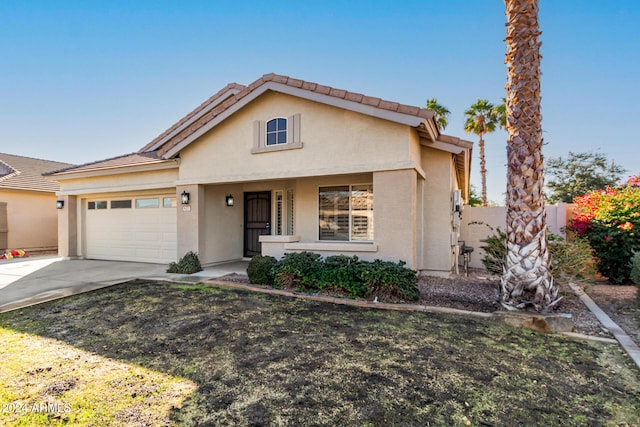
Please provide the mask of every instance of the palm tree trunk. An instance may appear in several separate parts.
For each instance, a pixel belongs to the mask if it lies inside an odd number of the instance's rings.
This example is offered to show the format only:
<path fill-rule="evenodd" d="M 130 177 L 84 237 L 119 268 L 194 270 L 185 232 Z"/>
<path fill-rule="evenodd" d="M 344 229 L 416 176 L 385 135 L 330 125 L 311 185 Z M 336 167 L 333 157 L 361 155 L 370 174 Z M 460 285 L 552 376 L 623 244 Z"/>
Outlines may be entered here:
<path fill-rule="evenodd" d="M 483 138 L 483 134 L 480 132 L 478 145 L 479 149 L 480 164 L 481 182 L 481 194 L 482 206 L 488 206 L 487 193 L 486 177 L 487 169 L 486 171 L 485 148 L 485 144 Z"/>
<path fill-rule="evenodd" d="M 543 174 L 542 137 L 540 106 L 540 51 L 537 0 L 505 0 L 507 20 L 507 50 L 506 59 L 508 75 L 507 86 L 507 127 L 508 137 L 507 154 L 508 160 L 507 183 L 507 254 L 505 270 L 501 282 L 501 302 L 504 307 L 511 310 L 533 307 L 538 311 L 549 311 L 559 302 L 558 291 L 550 271 L 549 254 L 547 250 L 546 219 L 544 207 L 543 187 L 544 183 Z"/>

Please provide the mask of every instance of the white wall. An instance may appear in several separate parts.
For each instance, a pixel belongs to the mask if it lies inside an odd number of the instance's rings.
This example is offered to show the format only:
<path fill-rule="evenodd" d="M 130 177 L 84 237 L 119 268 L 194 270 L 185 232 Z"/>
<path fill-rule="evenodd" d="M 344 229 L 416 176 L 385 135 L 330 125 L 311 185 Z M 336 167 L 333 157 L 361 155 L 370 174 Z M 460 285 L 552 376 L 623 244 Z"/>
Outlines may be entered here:
<path fill-rule="evenodd" d="M 465 206 L 462 216 L 460 239 L 465 241 L 465 245 L 473 247 L 474 251 L 471 255 L 471 259 L 470 266 L 476 268 L 484 268 L 481 261 L 484 256 L 484 252 L 480 247 L 485 244 L 480 241 L 494 234 L 490 227 L 494 229 L 500 228 L 502 231 L 506 231 L 506 207 L 475 207 Z M 571 211 L 571 205 L 565 203 L 561 203 L 557 205 L 546 205 L 547 225 L 549 233 L 564 235 L 562 229 L 566 226 L 567 218 L 567 213 Z"/>

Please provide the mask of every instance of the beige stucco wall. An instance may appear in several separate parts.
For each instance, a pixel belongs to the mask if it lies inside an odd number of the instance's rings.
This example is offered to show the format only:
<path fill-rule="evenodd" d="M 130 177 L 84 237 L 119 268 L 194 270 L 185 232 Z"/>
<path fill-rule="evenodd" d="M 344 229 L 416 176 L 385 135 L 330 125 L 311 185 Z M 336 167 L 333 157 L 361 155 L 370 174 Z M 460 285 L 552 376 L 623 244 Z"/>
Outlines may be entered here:
<path fill-rule="evenodd" d="M 375 172 L 373 176 L 374 200 L 374 235 L 375 241 L 379 246 L 379 257 L 386 260 L 397 261 L 405 261 L 410 268 L 417 269 L 417 236 L 416 232 L 417 224 L 417 175 L 415 170 Z"/>
<path fill-rule="evenodd" d="M 410 135 L 415 132 L 410 127 L 279 93 L 267 92 L 181 151 L 180 184 L 223 182 L 240 182 L 270 179 L 290 178 L 302 176 L 319 176 L 405 168 L 416 166 L 410 155 Z M 301 114 L 301 140 L 304 148 L 289 150 L 254 154 L 250 151 L 254 145 L 254 120 L 267 121 L 275 117 L 288 117 L 295 114 Z"/>
<path fill-rule="evenodd" d="M 163 188 L 174 187 L 178 176 L 178 168 L 173 169 L 153 170 L 138 172 L 132 172 L 102 176 L 98 176 L 67 179 L 64 176 L 58 177 L 61 187 L 58 195 L 71 194 L 75 195 L 80 194 L 119 193 L 130 191 L 150 190 Z"/>
<path fill-rule="evenodd" d="M 7 203 L 7 245 L 9 249 L 22 249 L 26 250 L 53 249 L 58 246 L 58 225 L 56 203 L 57 197 L 52 193 L 29 191 L 20 191 L 2 190 L 0 194 L 0 201 Z"/>
<path fill-rule="evenodd" d="M 206 250 L 201 258 L 201 263 L 208 264 L 240 259 L 243 257 L 243 213 L 244 209 L 243 198 L 243 190 L 241 185 L 225 185 L 223 186 L 207 186 L 205 190 L 206 201 L 204 226 L 203 230 Z M 234 196 L 234 207 L 226 206 L 225 196 L 230 194 Z"/>
<path fill-rule="evenodd" d="M 423 247 L 420 267 L 427 273 L 437 274 L 451 271 L 454 260 L 454 251 L 451 246 L 451 234 L 452 230 L 451 217 L 451 193 L 456 187 L 453 170 L 453 164 L 450 153 L 437 150 L 430 148 L 422 147 L 422 165 L 426 175 L 423 187 Z"/>

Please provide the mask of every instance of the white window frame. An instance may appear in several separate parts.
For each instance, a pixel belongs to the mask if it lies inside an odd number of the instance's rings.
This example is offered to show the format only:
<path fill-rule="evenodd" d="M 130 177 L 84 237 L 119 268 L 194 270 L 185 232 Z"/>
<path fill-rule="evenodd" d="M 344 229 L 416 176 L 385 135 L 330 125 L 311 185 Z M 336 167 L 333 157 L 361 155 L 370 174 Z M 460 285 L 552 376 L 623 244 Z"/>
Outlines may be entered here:
<path fill-rule="evenodd" d="M 276 117 L 271 119 L 266 122 L 265 135 L 265 142 L 266 146 L 271 146 L 280 145 L 288 143 L 288 119 L 284 117 Z M 269 136 L 273 134 L 275 138 L 275 142 L 269 145 Z M 275 130 L 269 130 L 269 124 L 275 121 Z M 285 122 L 284 123 L 284 128 L 281 129 L 279 126 L 281 121 Z M 280 142 L 280 137 L 282 134 L 284 137 L 284 141 Z"/>
<path fill-rule="evenodd" d="M 272 235 L 286 235 L 293 236 L 295 230 L 293 220 L 294 222 L 294 189 L 292 188 L 273 190 L 272 216 L 273 220 Z"/>
<path fill-rule="evenodd" d="M 304 148 L 300 136 L 300 129 L 301 114 L 298 113 L 288 117 L 277 116 L 266 120 L 254 120 L 254 141 L 251 153 L 255 154 L 269 152 Z M 287 136 L 286 143 L 268 145 L 266 144 L 267 136 L 266 124 L 275 119 L 285 119 L 287 124 L 286 129 Z"/>
<path fill-rule="evenodd" d="M 370 243 L 374 241 L 375 237 L 375 231 L 374 226 L 373 205 L 371 209 L 371 239 L 353 239 L 353 217 L 354 215 L 352 198 L 353 188 L 360 186 L 370 186 L 372 194 L 373 192 L 373 185 L 370 181 L 365 183 L 343 184 L 333 184 L 319 185 L 317 188 L 316 204 L 317 232 L 317 238 L 319 242 L 333 242 L 337 243 L 342 242 L 346 243 L 361 242 Z M 348 225 L 348 240 L 341 240 L 321 239 L 320 226 L 320 202 L 319 197 L 321 188 L 325 188 L 327 187 L 348 187 L 349 200 Z"/>

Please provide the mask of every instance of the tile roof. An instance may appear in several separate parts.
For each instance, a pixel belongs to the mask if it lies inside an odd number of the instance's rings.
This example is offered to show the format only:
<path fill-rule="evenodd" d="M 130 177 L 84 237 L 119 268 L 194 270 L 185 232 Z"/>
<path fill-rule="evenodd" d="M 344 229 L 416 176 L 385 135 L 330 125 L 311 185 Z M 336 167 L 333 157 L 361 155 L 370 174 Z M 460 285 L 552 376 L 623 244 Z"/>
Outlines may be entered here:
<path fill-rule="evenodd" d="M 437 136 L 446 138 L 448 136 L 439 134 L 433 118 L 434 113 L 430 110 L 414 106 L 407 105 L 361 94 L 271 73 L 263 76 L 247 86 L 231 82 L 169 128 L 143 147 L 136 153 L 129 154 L 56 171 L 48 175 L 67 172 L 72 173 L 164 162 L 166 158 L 174 155 L 178 145 L 203 128 L 209 123 L 251 94 L 270 82 L 301 90 L 307 91 L 312 94 L 324 95 L 359 104 L 368 108 L 372 107 L 384 111 L 415 117 L 422 121 L 419 127 L 419 132 L 425 136 L 430 135 L 425 122 L 432 122 Z M 450 137 L 463 143 L 454 145 L 464 145 L 465 141 Z M 174 152 L 167 154 L 173 148 Z"/>
<path fill-rule="evenodd" d="M 140 152 L 155 148 L 163 155 L 196 132 L 216 117 L 265 84 L 271 82 L 277 83 L 296 88 L 353 102 L 387 111 L 414 116 L 427 120 L 432 119 L 434 113 L 430 110 L 389 101 L 378 98 L 318 84 L 271 73 L 263 76 L 249 85 L 244 86 L 233 83 L 228 85 L 151 142 L 141 149 Z M 207 106 L 215 103 L 219 97 L 228 92 L 230 87 L 237 88 L 238 92 L 227 97 L 224 101 L 219 103 L 213 108 L 176 133 L 159 147 L 154 145 L 187 123 Z"/>
<path fill-rule="evenodd" d="M 236 92 L 245 89 L 245 86 L 235 83 L 230 83 L 208 99 L 184 117 L 149 143 L 138 152 L 142 152 L 149 151 L 154 145 L 174 132 L 198 114 L 205 111 L 207 107 L 214 106 L 218 100 L 222 97 L 231 95 Z"/>
<path fill-rule="evenodd" d="M 133 153 L 93 162 L 80 165 L 63 168 L 44 174 L 47 175 L 52 175 L 61 174 L 67 172 L 86 172 L 90 171 L 116 168 L 167 162 L 166 160 L 160 158 L 157 151 L 141 153 Z"/>
<path fill-rule="evenodd" d="M 10 189 L 40 191 L 55 192 L 59 190 L 59 184 L 43 178 L 42 174 L 56 169 L 67 168 L 74 165 L 65 163 L 0 153 L 0 189 Z"/>

